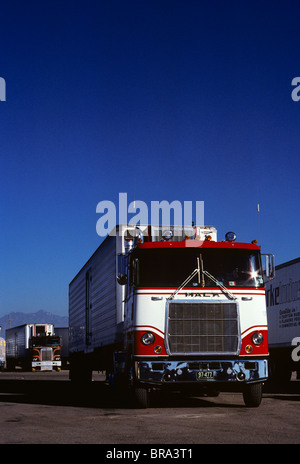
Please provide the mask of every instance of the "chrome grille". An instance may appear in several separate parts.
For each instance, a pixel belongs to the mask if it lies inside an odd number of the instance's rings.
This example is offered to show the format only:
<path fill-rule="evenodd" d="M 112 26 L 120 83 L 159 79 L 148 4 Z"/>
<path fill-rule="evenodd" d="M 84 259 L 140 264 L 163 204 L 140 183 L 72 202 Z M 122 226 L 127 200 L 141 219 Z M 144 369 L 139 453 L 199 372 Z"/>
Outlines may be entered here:
<path fill-rule="evenodd" d="M 42 348 L 41 351 L 41 361 L 52 361 L 52 348 Z"/>
<path fill-rule="evenodd" d="M 169 303 L 168 308 L 167 330 L 168 344 L 170 354 L 214 354 L 218 353 L 229 354 L 236 354 L 238 350 L 239 338 L 239 329 L 237 304 L 232 302 L 178 302 L 174 301 Z"/>

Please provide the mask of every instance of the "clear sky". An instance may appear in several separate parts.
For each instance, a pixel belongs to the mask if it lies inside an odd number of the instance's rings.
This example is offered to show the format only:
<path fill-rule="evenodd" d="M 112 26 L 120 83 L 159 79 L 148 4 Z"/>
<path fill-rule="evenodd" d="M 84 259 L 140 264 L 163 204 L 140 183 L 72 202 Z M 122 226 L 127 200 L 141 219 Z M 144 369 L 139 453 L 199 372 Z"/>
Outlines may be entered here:
<path fill-rule="evenodd" d="M 102 240 L 96 233 L 96 206 L 100 201 L 109 200 L 118 204 L 118 192 L 128 192 L 128 201 L 142 200 L 148 204 L 154 200 L 204 201 L 205 224 L 216 226 L 220 240 L 229 229 L 236 233 L 239 241 L 259 239 L 263 252 L 274 252 L 277 265 L 300 256 L 299 238 L 300 103 L 291 99 L 291 80 L 300 74 L 300 1 L 241 0 L 17 0 L 1 1 L 0 56 L 0 76 L 6 80 L 6 100 L 0 102 L 0 315 L 15 311 L 31 312 L 41 309 L 62 315 L 68 312 L 68 284 Z"/>

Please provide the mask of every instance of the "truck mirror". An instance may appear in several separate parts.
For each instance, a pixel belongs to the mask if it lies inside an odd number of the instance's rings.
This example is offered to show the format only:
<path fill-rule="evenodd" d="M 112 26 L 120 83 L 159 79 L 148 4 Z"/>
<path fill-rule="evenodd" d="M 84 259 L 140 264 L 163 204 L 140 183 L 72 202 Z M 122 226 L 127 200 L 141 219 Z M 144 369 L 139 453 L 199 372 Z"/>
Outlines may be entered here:
<path fill-rule="evenodd" d="M 264 276 L 266 281 L 270 281 L 271 280 L 275 277 L 275 262 L 274 255 L 272 254 L 264 254 L 265 259 L 265 263 Z"/>
<path fill-rule="evenodd" d="M 127 282 L 127 263 L 126 256 L 123 254 L 119 254 L 118 256 L 117 271 L 118 273 L 116 279 L 117 277 L 117 282 L 121 285 L 125 285 Z"/>

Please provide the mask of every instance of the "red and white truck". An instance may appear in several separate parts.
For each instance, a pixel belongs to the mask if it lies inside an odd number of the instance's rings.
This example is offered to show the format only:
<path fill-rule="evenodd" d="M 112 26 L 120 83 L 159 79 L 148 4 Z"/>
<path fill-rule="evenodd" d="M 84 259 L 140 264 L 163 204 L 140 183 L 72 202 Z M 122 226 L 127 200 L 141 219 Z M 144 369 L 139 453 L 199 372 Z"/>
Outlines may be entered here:
<path fill-rule="evenodd" d="M 69 285 L 70 367 L 70 378 L 74 381 L 90 380 L 92 370 L 106 370 L 110 379 L 131 389 L 139 406 L 147 407 L 152 389 L 173 389 L 191 392 L 215 392 L 232 388 L 242 391 L 246 406 L 258 407 L 262 397 L 262 386 L 268 377 L 268 337 L 264 279 L 261 260 L 260 247 L 255 243 L 237 243 L 234 232 L 227 233 L 225 241 L 218 242 L 216 229 L 209 226 L 185 228 L 174 226 L 120 225 L 103 242 Z M 273 265 L 272 255 L 266 255 L 268 279 L 272 277 Z"/>

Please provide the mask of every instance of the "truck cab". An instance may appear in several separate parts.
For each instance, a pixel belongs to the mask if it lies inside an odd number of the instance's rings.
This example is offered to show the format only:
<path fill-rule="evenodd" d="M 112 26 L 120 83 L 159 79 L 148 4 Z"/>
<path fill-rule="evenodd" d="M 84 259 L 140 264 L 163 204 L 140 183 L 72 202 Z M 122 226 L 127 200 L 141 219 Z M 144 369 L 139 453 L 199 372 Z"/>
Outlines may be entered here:
<path fill-rule="evenodd" d="M 155 231 L 139 228 L 137 232 L 128 230 L 124 235 L 124 251 L 119 257 L 119 269 L 118 282 L 125 287 L 124 326 L 124 351 L 115 354 L 115 374 L 127 378 L 141 407 L 146 407 L 152 389 L 173 389 L 198 392 L 214 392 L 230 388 L 241 390 L 246 406 L 259 406 L 262 396 L 262 386 L 268 377 L 268 333 L 265 294 L 265 280 L 262 266 L 260 248 L 256 243 L 238 243 L 234 233 L 227 234 L 225 241 L 217 242 L 217 230 L 213 227 L 193 227 L 189 233 L 166 229 L 160 226 Z"/>

